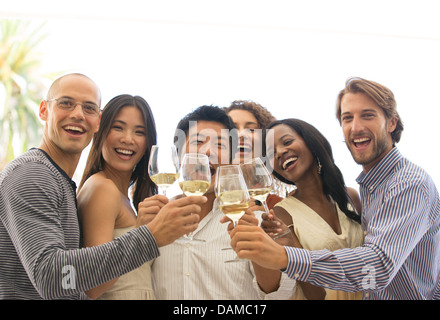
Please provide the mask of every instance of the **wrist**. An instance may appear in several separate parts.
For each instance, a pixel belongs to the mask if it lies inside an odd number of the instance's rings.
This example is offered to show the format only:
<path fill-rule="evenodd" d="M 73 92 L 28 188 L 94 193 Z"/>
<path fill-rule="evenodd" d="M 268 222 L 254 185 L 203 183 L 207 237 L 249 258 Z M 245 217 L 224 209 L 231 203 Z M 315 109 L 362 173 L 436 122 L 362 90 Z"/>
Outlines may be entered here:
<path fill-rule="evenodd" d="M 278 264 L 279 268 L 277 269 L 283 270 L 287 269 L 288 263 L 288 256 L 286 248 L 283 246 L 281 246 L 281 247 Z"/>

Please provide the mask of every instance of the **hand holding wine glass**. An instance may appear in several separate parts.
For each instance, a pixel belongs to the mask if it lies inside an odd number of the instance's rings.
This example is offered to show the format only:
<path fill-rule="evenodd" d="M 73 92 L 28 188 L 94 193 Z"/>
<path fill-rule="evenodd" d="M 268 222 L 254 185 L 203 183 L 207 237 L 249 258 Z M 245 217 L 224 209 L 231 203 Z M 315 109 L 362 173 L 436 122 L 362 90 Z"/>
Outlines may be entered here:
<path fill-rule="evenodd" d="M 179 174 L 178 172 L 179 168 L 179 160 L 176 148 L 173 144 L 170 148 L 165 148 L 154 145 L 152 147 L 148 165 L 148 172 L 151 179 L 155 183 L 166 197 L 166 189 L 172 185 L 178 178 Z"/>
<path fill-rule="evenodd" d="M 209 189 L 211 182 L 211 175 L 209 163 L 209 158 L 204 154 L 192 153 L 188 153 L 184 155 L 180 171 L 179 181 L 179 185 L 183 193 L 187 196 L 202 196 Z M 190 233 L 185 237 L 189 240 L 195 240 L 204 241 L 199 239 L 194 239 L 192 233 Z"/>
<path fill-rule="evenodd" d="M 261 202 L 264 207 L 266 217 L 270 214 L 268 206 L 266 201 L 272 187 L 272 179 L 271 175 L 267 169 L 263 162 L 260 158 L 255 158 L 250 161 L 240 165 L 245 180 L 247 185 L 250 197 Z M 273 239 L 277 239 L 286 235 L 291 231 L 287 228 L 287 229 L 280 233 L 272 233 L 271 235 Z M 275 225 L 276 221 L 273 222 Z"/>

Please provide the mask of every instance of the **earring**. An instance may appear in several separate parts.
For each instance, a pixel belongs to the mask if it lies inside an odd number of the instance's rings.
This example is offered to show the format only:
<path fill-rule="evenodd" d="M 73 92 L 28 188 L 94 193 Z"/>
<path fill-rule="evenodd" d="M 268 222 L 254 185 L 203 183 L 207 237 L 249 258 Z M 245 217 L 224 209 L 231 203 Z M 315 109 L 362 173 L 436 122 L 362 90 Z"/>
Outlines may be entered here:
<path fill-rule="evenodd" d="M 321 175 L 322 167 L 321 163 L 320 162 L 319 158 L 317 158 L 317 160 L 318 166 L 317 164 L 318 175 Z"/>

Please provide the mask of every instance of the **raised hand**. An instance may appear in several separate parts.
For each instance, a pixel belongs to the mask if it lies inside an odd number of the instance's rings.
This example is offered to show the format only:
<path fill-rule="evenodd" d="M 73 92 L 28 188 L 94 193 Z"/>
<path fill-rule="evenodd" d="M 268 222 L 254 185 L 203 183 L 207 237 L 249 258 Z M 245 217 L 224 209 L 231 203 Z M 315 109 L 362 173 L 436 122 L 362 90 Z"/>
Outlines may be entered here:
<path fill-rule="evenodd" d="M 136 227 L 147 224 L 153 220 L 159 212 L 169 201 L 168 197 L 161 195 L 155 195 L 150 197 L 146 198 L 141 202 L 139 203 L 138 207 L 138 211 Z"/>
<path fill-rule="evenodd" d="M 170 202 L 163 206 L 151 222 L 147 224 L 148 227 L 155 238 L 158 246 L 160 247 L 171 243 L 182 236 L 191 232 L 197 228 L 199 219 L 199 215 L 190 213 L 199 213 L 201 210 L 201 205 L 207 202 L 207 198 L 204 196 L 191 196 L 178 199 Z"/>
<path fill-rule="evenodd" d="M 288 257 L 284 247 L 276 242 L 266 233 L 259 226 L 239 225 L 231 231 L 231 245 L 240 259 L 248 259 L 265 268 L 272 269 L 285 269 L 287 266 Z"/>
<path fill-rule="evenodd" d="M 291 241 L 293 235 L 290 229 L 293 225 L 291 216 L 287 212 L 285 209 L 276 206 L 268 212 L 270 214 L 263 214 L 261 226 L 264 231 L 275 240 L 279 243 L 285 245 L 292 245 Z M 284 241 L 278 241 L 278 239 L 282 239 Z"/>

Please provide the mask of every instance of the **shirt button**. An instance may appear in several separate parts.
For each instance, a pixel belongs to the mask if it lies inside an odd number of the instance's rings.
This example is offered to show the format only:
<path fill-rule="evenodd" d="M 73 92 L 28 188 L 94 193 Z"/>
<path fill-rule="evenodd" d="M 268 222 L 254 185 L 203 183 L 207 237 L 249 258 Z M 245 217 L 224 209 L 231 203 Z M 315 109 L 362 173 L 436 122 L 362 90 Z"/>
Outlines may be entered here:
<path fill-rule="evenodd" d="M 188 277 L 190 276 L 190 273 L 187 272 L 185 275 Z"/>

